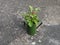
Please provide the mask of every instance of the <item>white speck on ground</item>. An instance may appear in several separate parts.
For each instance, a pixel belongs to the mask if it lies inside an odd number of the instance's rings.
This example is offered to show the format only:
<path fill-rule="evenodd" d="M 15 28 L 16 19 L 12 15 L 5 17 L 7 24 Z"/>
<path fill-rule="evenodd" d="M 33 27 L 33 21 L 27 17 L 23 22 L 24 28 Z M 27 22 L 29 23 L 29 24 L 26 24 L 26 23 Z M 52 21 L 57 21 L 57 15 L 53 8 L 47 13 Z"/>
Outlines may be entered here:
<path fill-rule="evenodd" d="M 37 31 L 39 31 L 38 28 Z"/>
<path fill-rule="evenodd" d="M 32 45 L 35 45 L 36 43 L 37 42 L 32 42 Z"/>
<path fill-rule="evenodd" d="M 42 41 L 41 40 L 37 41 L 41 43 Z"/>
<path fill-rule="evenodd" d="M 30 38 L 33 39 L 33 36 Z"/>
<path fill-rule="evenodd" d="M 35 35 L 37 35 L 36 33 Z"/>

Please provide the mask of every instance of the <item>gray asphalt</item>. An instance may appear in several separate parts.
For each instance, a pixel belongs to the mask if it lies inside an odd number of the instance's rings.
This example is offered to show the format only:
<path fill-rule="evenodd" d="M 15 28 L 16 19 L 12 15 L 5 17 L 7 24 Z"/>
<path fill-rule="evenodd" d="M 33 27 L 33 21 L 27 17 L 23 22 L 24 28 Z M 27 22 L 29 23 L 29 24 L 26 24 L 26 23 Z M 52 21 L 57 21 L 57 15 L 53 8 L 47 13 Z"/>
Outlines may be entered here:
<path fill-rule="evenodd" d="M 60 0 L 0 0 L 0 45 L 60 45 Z M 21 13 L 25 12 L 29 9 L 28 8 L 29 5 L 33 5 L 32 6 L 41 8 L 41 10 L 38 14 L 40 20 L 41 19 L 43 23 L 37 30 L 37 34 L 35 36 L 31 36 L 26 33 L 26 29 L 23 24 L 23 19 L 21 15 Z"/>

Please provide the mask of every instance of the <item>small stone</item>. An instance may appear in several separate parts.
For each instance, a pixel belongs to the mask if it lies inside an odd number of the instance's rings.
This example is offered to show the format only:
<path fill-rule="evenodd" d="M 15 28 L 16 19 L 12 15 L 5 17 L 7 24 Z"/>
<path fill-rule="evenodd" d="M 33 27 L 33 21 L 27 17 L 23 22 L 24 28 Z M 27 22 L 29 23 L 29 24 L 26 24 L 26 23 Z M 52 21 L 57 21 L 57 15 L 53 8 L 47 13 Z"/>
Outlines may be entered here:
<path fill-rule="evenodd" d="M 41 43 L 42 41 L 41 40 L 37 41 Z"/>
<path fill-rule="evenodd" d="M 20 39 L 16 39 L 13 41 L 18 42 L 20 41 Z"/>
<path fill-rule="evenodd" d="M 39 31 L 39 29 L 36 30 Z"/>
<path fill-rule="evenodd" d="M 33 39 L 33 36 L 30 38 Z"/>
<path fill-rule="evenodd" d="M 14 28 L 15 30 L 19 30 L 19 28 Z"/>
<path fill-rule="evenodd" d="M 52 24 L 47 24 L 49 26 Z"/>
<path fill-rule="evenodd" d="M 35 35 L 37 35 L 36 33 Z"/>
<path fill-rule="evenodd" d="M 35 45 L 36 43 L 37 42 L 32 42 L 32 45 Z"/>

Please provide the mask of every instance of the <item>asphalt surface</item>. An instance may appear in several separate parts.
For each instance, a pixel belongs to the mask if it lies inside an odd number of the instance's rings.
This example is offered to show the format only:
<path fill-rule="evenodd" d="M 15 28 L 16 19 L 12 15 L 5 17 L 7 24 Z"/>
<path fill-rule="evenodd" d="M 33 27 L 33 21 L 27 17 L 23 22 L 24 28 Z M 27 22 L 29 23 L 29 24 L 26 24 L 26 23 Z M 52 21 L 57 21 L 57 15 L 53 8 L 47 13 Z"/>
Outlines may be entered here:
<path fill-rule="evenodd" d="M 0 45 L 60 45 L 60 0 L 0 0 Z M 38 14 L 38 15 L 40 19 L 40 21 L 41 19 L 43 23 L 37 30 L 37 34 L 33 36 L 31 36 L 26 33 L 26 29 L 23 24 L 23 19 L 21 15 L 21 13 L 25 12 L 29 9 L 28 8 L 29 5 L 33 5 L 32 6 L 41 8 L 41 10 Z"/>

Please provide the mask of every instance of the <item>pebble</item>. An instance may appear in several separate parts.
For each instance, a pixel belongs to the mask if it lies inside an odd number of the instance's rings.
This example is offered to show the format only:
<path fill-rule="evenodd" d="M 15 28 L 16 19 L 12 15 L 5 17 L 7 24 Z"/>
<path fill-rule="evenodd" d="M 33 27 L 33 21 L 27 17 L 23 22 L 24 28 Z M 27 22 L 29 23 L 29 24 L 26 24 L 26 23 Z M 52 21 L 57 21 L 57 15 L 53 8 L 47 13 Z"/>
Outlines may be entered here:
<path fill-rule="evenodd" d="M 41 43 L 42 41 L 41 40 L 37 41 Z"/>
<path fill-rule="evenodd" d="M 30 38 L 33 39 L 33 36 Z"/>
<path fill-rule="evenodd" d="M 36 43 L 37 42 L 32 42 L 32 45 L 35 45 Z"/>
<path fill-rule="evenodd" d="M 39 31 L 39 29 L 36 30 Z"/>
<path fill-rule="evenodd" d="M 52 25 L 48 23 L 47 25 L 49 26 Z"/>

